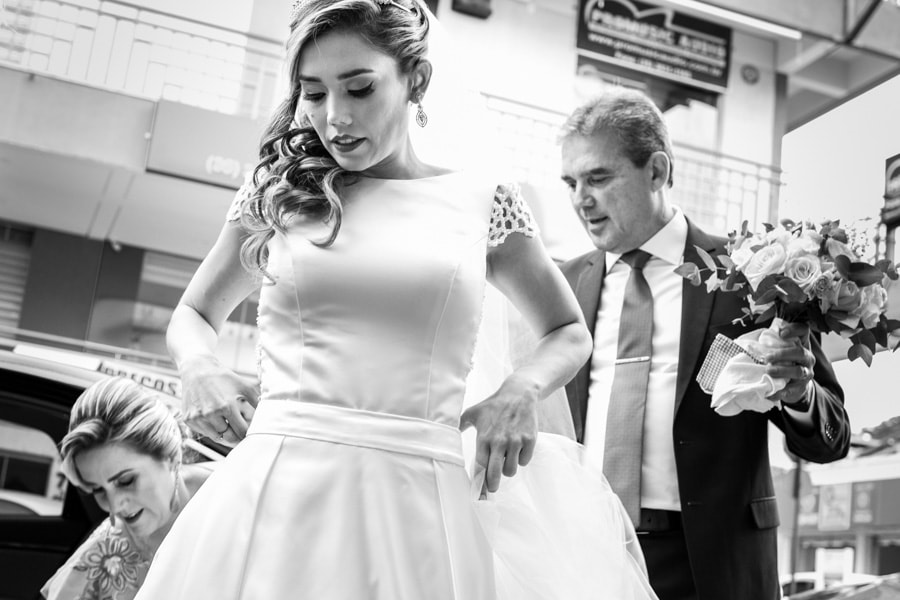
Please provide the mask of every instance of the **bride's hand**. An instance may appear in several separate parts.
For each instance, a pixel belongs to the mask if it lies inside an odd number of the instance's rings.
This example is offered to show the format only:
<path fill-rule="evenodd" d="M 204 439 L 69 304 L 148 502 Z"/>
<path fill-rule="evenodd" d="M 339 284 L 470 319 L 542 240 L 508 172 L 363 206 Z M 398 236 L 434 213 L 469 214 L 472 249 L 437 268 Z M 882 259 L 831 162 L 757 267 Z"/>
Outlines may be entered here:
<path fill-rule="evenodd" d="M 537 413 L 538 394 L 526 386 L 508 379 L 493 395 L 463 412 L 460 421 L 460 430 L 476 427 L 476 462 L 486 469 L 486 486 L 489 492 L 497 492 L 502 474 L 510 477 L 516 474 L 519 465 L 525 466 L 532 458 L 537 437 L 538 418 Z"/>
<path fill-rule="evenodd" d="M 259 389 L 254 385 L 222 365 L 214 357 L 199 357 L 182 365 L 183 412 L 185 421 L 191 429 L 217 442 L 232 446 L 244 438 L 259 399 Z"/>

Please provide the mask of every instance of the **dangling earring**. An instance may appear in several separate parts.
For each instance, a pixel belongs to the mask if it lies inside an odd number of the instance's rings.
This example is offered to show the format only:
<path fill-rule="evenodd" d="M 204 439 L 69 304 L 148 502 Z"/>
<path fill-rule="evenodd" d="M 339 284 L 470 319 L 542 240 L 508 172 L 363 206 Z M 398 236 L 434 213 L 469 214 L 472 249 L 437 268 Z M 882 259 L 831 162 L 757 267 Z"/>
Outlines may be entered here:
<path fill-rule="evenodd" d="M 181 480 L 180 468 L 176 467 L 174 479 L 174 486 L 173 493 L 172 497 L 170 501 L 170 512 L 175 513 L 179 511 L 181 507 L 180 504 L 179 484 Z"/>
<path fill-rule="evenodd" d="M 416 122 L 419 126 L 424 128 L 427 124 L 428 120 L 427 116 L 423 109 L 421 101 L 421 95 L 417 95 L 416 101 L 417 105 L 417 110 L 415 118 Z"/>

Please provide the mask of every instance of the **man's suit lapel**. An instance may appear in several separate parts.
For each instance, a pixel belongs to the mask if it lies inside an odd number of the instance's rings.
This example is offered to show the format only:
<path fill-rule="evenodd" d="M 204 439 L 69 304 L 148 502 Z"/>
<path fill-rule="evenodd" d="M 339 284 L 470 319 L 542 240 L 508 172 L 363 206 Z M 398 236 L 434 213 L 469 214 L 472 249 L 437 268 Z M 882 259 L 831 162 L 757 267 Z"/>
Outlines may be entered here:
<path fill-rule="evenodd" d="M 682 310 L 678 373 L 676 382 L 675 411 L 676 415 L 681 404 L 698 360 L 701 347 L 707 332 L 715 294 L 708 293 L 705 285 L 694 286 L 686 278 L 683 284 Z M 683 262 L 692 262 L 702 267 L 703 264 L 696 249 L 697 245 L 713 255 L 720 253 L 715 243 L 688 219 L 688 232 Z"/>
<path fill-rule="evenodd" d="M 589 256 L 584 267 L 578 278 L 575 288 L 575 295 L 583 312 L 588 330 L 593 336 L 605 272 L 605 253 L 601 251 L 596 251 Z M 577 409 L 576 422 L 583 426 L 587 408 L 588 394 L 590 382 L 591 360 L 588 360 L 577 374 L 574 381 L 577 406 L 570 407 L 574 413 Z"/>

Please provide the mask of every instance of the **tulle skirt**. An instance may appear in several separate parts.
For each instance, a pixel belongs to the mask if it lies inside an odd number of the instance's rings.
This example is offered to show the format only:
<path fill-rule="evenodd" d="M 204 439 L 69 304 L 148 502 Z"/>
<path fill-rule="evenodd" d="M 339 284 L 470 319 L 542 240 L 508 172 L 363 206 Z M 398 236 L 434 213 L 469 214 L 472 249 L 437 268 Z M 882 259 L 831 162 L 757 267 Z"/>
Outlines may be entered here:
<path fill-rule="evenodd" d="M 639 553 L 628 552 L 634 535 L 618 501 L 598 471 L 586 469 L 578 445 L 560 436 L 542 434 L 532 464 L 513 479 L 504 479 L 500 493 L 479 501 L 480 483 L 466 473 L 458 430 L 428 421 L 379 413 L 288 401 L 265 401 L 258 407 L 247 438 L 237 446 L 184 509 L 155 557 L 137 600 L 266 600 L 287 598 L 401 600 L 495 600 L 603 598 L 622 600 L 653 598 L 642 572 Z"/>
<path fill-rule="evenodd" d="M 497 598 L 513 600 L 581 599 L 636 600 L 657 599 L 647 580 L 644 559 L 631 522 L 619 499 L 611 489 L 601 470 L 589 462 L 583 446 L 561 435 L 540 433 L 533 460 L 514 477 L 502 479 L 500 491 L 474 503 L 476 510 L 492 549 Z M 472 481 L 471 494 L 477 498 L 482 487 L 483 472 L 479 469 Z"/>

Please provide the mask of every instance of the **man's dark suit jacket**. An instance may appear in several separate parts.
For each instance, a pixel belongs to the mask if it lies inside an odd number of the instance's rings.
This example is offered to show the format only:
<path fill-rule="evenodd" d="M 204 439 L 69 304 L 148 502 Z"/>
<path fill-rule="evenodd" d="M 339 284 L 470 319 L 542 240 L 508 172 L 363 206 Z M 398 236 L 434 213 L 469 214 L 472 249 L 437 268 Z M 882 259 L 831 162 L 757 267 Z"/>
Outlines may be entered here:
<path fill-rule="evenodd" d="M 672 439 L 675 455 L 684 533 L 697 591 L 701 600 L 767 600 L 780 598 L 776 554 L 776 531 L 779 521 L 768 456 L 767 425 L 770 420 L 785 433 L 789 450 L 806 460 L 823 463 L 844 457 L 849 449 L 850 425 L 843 404 L 843 393 L 816 339 L 810 339 L 816 358 L 814 373 L 815 386 L 814 433 L 803 433 L 777 408 L 765 414 L 747 411 L 725 418 L 710 408 L 711 397 L 700 389 L 695 377 L 717 332 L 734 339 L 748 329 L 731 321 L 741 316 L 742 301 L 737 294 L 721 292 L 707 293 L 705 286 L 694 286 L 685 279 L 683 290 L 682 322 Z M 589 330 L 593 333 L 605 274 L 605 253 L 597 250 L 565 263 L 562 268 L 579 301 Z M 583 440 L 591 364 L 589 359 L 566 389 L 579 443 Z M 702 264 L 694 245 L 714 255 L 724 253 L 727 239 L 709 236 L 689 221 L 684 261 Z"/>

